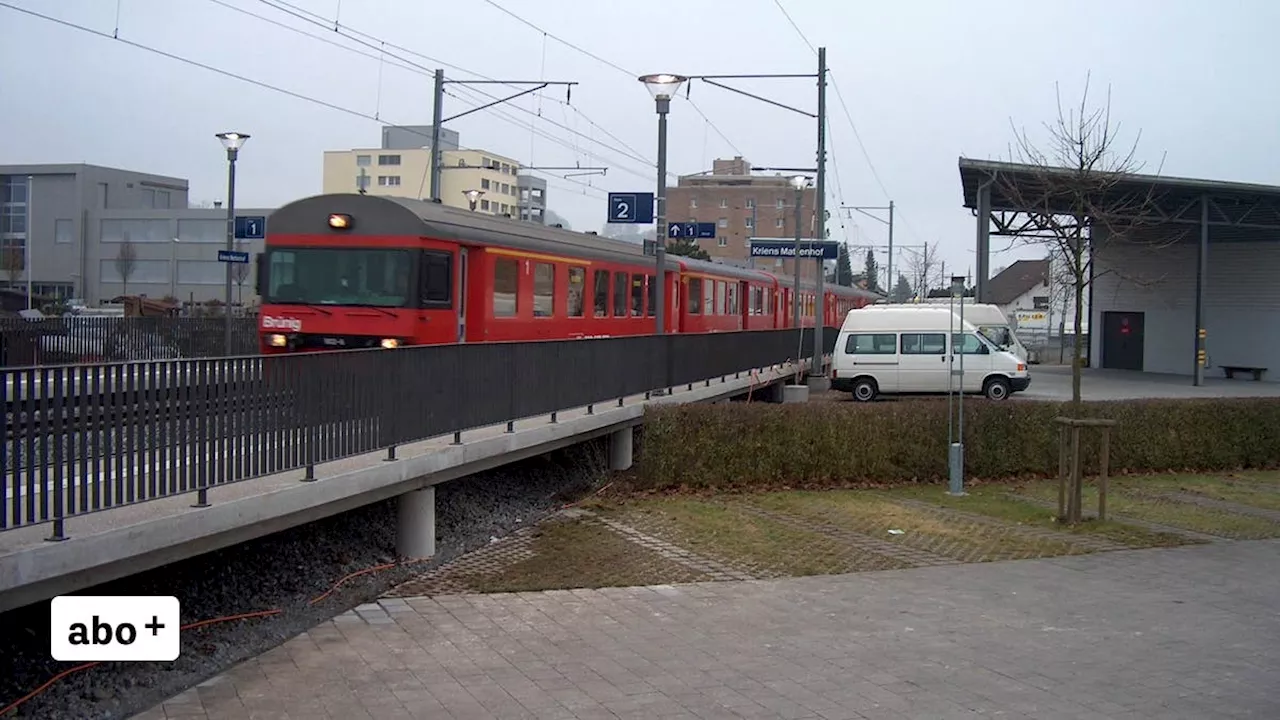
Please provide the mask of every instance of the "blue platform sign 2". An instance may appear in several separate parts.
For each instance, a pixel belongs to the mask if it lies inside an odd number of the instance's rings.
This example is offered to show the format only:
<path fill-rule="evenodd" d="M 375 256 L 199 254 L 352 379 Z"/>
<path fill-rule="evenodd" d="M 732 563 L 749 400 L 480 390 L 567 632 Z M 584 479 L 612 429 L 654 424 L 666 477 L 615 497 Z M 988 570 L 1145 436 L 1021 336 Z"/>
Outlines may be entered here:
<path fill-rule="evenodd" d="M 769 241 L 752 239 L 750 247 L 750 257 L 795 258 L 795 242 L 783 240 Z M 825 260 L 833 260 L 838 258 L 839 252 L 839 243 L 832 241 L 822 241 L 801 239 L 800 256 L 804 258 L 821 258 Z"/>
<path fill-rule="evenodd" d="M 218 250 L 217 254 L 217 258 L 219 262 L 242 264 L 247 264 L 249 261 L 249 253 L 241 251 Z"/>
<path fill-rule="evenodd" d="M 234 237 L 237 239 L 264 239 L 265 235 L 266 218 L 263 216 L 236 216 L 234 220 Z"/>
<path fill-rule="evenodd" d="M 716 238 L 716 223 L 682 222 L 674 222 L 669 224 L 667 233 L 668 239 L 687 238 Z"/>
<path fill-rule="evenodd" d="M 616 193 L 610 192 L 608 196 L 608 223 L 648 224 L 654 221 L 654 193 Z"/>

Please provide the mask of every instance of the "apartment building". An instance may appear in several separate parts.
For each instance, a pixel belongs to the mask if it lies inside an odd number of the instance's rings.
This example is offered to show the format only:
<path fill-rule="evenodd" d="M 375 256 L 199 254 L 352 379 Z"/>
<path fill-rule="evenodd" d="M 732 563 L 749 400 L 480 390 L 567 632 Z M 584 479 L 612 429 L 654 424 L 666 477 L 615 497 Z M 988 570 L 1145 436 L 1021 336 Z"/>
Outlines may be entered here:
<path fill-rule="evenodd" d="M 731 159 L 715 159 L 711 171 L 679 177 L 677 186 L 667 190 L 667 216 L 669 221 L 716 223 L 716 239 L 701 239 L 697 242 L 716 262 L 790 274 L 794 271 L 792 260 L 751 258 L 749 252 L 751 237 L 795 239 L 795 206 L 796 192 L 787 175 L 752 175 L 751 164 L 739 155 Z M 810 187 L 802 192 L 801 213 L 802 236 L 806 238 L 816 237 L 814 226 L 816 191 Z M 801 277 L 816 278 L 816 263 L 806 262 L 801 265 Z"/>
<path fill-rule="evenodd" d="M 527 174 L 518 176 L 519 199 L 518 201 L 519 219 L 545 224 L 546 200 L 547 180 Z"/>
<path fill-rule="evenodd" d="M 392 149 L 377 148 L 325 151 L 323 165 L 323 193 L 351 193 L 363 191 L 367 194 L 425 199 L 430 196 L 431 151 L 429 147 Z M 519 218 L 519 162 L 484 150 L 462 149 L 442 149 L 440 196 L 442 204 L 466 209 L 470 207 L 469 190 L 478 192 L 475 211 Z"/>

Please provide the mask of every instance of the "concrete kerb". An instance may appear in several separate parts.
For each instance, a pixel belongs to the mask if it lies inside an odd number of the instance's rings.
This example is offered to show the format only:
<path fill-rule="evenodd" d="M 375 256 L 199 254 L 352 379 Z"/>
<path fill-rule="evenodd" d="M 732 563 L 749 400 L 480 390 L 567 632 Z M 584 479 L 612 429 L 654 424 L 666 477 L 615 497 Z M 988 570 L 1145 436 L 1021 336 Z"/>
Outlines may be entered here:
<path fill-rule="evenodd" d="M 191 493 L 67 519 L 68 540 L 44 542 L 48 529 L 36 526 L 5 531 L 9 533 L 30 532 L 28 543 L 0 553 L 0 611 L 99 584 L 377 502 L 549 452 L 642 424 L 645 405 L 719 401 L 786 380 L 795 371 L 787 364 L 752 375 L 745 373 L 706 385 L 695 383 L 693 390 L 624 404 L 600 403 L 589 416 L 582 407 L 559 412 L 558 422 L 543 422 L 507 433 L 485 428 L 464 432 L 461 445 L 443 444 L 436 438 L 402 447 L 399 460 L 387 462 L 384 450 L 329 464 L 342 466 L 363 463 L 358 467 L 325 476 L 325 465 L 317 466 L 317 481 L 301 482 L 302 470 L 209 489 L 209 507 L 191 508 Z M 168 515 L 138 517 L 145 505 L 168 505 Z M 413 445 L 435 445 L 415 454 Z M 246 486 L 257 482 L 265 487 L 258 491 Z M 112 514 L 121 515 L 119 523 L 112 523 Z M 83 524 L 101 529 L 86 531 Z M 413 534 L 423 537 L 420 527 Z"/>

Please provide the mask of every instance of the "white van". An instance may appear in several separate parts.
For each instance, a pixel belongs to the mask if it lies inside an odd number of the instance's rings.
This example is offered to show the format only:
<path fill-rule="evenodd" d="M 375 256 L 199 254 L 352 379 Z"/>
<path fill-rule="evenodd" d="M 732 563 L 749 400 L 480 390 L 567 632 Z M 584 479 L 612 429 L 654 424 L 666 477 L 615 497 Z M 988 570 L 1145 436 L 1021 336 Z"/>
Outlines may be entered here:
<path fill-rule="evenodd" d="M 1027 349 L 1016 336 L 1007 318 L 997 305 L 986 303 L 971 303 L 966 301 L 963 307 L 964 320 L 971 323 L 997 348 L 1011 353 L 1024 363 L 1028 361 L 1029 354 Z M 941 298 L 932 298 L 922 303 L 883 304 L 871 306 L 879 308 L 913 308 L 924 309 L 949 308 L 958 313 L 960 309 L 953 299 Z"/>
<path fill-rule="evenodd" d="M 901 307 L 873 305 L 849 312 L 837 338 L 832 360 L 831 383 L 833 389 L 852 393 L 855 400 L 867 402 L 882 394 L 942 394 L 952 388 L 949 370 L 960 371 L 961 356 L 957 354 L 952 365 L 948 353 L 963 348 L 963 392 L 979 393 L 992 400 L 1005 400 L 1013 393 L 1029 388 L 1030 378 L 1025 361 L 996 346 L 966 317 L 963 325 L 948 307 Z"/>

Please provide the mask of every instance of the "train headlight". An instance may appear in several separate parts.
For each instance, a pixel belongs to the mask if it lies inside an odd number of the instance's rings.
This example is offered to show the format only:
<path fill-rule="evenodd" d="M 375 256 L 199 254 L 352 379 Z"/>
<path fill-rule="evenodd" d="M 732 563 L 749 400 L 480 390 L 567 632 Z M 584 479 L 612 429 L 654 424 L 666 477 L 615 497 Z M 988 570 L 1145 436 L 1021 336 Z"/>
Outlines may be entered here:
<path fill-rule="evenodd" d="M 400 346 L 399 340 L 392 338 L 385 338 L 381 340 L 381 347 L 385 349 L 392 349 L 396 348 Z"/>
<path fill-rule="evenodd" d="M 287 346 L 287 337 L 282 334 L 272 334 L 267 337 L 269 345 L 273 347 L 283 347 Z"/>
<path fill-rule="evenodd" d="M 330 228 L 337 230 L 349 230 L 353 225 L 353 219 L 351 215 L 342 213 L 333 213 L 328 216 L 328 224 Z"/>

